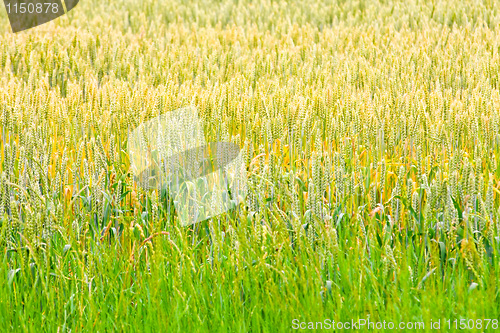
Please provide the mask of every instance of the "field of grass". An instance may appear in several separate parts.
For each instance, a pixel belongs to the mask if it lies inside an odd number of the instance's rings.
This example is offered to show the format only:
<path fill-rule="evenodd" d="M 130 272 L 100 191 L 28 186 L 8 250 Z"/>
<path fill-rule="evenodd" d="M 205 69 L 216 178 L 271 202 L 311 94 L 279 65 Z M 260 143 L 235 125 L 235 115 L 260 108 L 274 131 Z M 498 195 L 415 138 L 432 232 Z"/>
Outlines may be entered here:
<path fill-rule="evenodd" d="M 84 0 L 66 16 L 25 32 L 12 35 L 5 12 L 0 14 L 0 250 L 0 331 L 94 332 L 121 331 L 140 332 L 269 332 L 294 331 L 293 322 L 356 321 L 425 323 L 424 331 L 431 331 L 430 322 L 441 320 L 441 331 L 451 331 L 443 321 L 473 323 L 476 331 L 494 332 L 500 318 L 500 7 L 493 1 L 326 1 L 223 0 L 219 1 Z M 189 227 L 180 226 L 171 197 L 164 191 L 143 189 L 134 182 L 127 147 L 127 134 L 140 124 L 159 115 L 188 106 L 196 107 L 202 120 L 207 141 L 227 140 L 241 146 L 248 172 L 247 201 L 231 211 Z"/>

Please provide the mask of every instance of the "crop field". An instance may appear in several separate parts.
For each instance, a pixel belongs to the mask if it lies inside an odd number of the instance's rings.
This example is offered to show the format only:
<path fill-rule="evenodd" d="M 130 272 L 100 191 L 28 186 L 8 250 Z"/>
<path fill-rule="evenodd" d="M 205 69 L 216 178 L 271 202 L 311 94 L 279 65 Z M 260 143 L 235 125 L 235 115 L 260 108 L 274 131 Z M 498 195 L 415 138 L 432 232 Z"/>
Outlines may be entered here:
<path fill-rule="evenodd" d="M 6 13 L 0 12 L 0 331 L 48 332 L 289 332 L 307 328 L 342 331 L 335 323 L 361 320 L 401 324 L 416 331 L 465 331 L 492 332 L 500 328 L 500 5 L 492 1 L 376 1 L 168 0 L 84 0 L 65 16 L 24 32 L 12 34 Z M 135 128 L 154 118 L 189 106 L 197 110 L 207 142 L 228 141 L 239 147 L 247 176 L 246 199 L 227 212 L 187 226 L 179 222 L 178 208 L 168 190 L 142 187 L 132 173 L 128 136 Z M 366 325 L 357 331 L 392 331 Z"/>

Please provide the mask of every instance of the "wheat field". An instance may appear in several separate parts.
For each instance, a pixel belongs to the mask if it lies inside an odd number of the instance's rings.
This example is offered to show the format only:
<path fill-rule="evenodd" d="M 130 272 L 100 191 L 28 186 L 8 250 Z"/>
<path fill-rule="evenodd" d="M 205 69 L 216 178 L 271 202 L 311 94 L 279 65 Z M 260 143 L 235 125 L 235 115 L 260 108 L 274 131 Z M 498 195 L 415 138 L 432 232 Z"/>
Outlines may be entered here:
<path fill-rule="evenodd" d="M 277 332 L 294 330 L 293 322 L 348 321 L 364 318 L 381 322 L 425 322 L 424 331 L 432 331 L 429 322 L 441 320 L 441 331 L 447 331 L 444 320 L 473 320 L 474 331 L 490 332 L 498 328 L 500 259 L 500 88 L 500 13 L 494 1 L 313 1 L 231 0 L 212 1 L 84 0 L 66 16 L 31 30 L 13 35 L 5 12 L 1 12 L 0 66 L 0 223 L 0 309 L 2 331 L 92 332 L 117 331 L 179 331 Z M 249 178 L 246 201 L 230 211 L 191 226 L 181 226 L 169 191 L 140 188 L 131 173 L 127 134 L 142 123 L 185 106 L 198 109 L 207 140 L 233 142 L 241 148 Z"/>

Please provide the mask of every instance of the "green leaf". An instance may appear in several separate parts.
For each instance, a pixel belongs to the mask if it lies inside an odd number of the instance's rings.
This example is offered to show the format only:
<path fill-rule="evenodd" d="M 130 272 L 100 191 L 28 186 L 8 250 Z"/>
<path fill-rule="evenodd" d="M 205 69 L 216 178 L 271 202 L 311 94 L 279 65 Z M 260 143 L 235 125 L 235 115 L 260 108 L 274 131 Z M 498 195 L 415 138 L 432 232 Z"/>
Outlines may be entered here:
<path fill-rule="evenodd" d="M 8 284 L 11 285 L 12 285 L 13 280 L 17 274 L 21 269 L 22 268 L 19 268 L 15 269 L 11 269 L 8 274 Z"/>
<path fill-rule="evenodd" d="M 70 250 L 71 246 L 70 244 L 66 244 L 63 249 L 63 255 L 65 254 Z"/>

